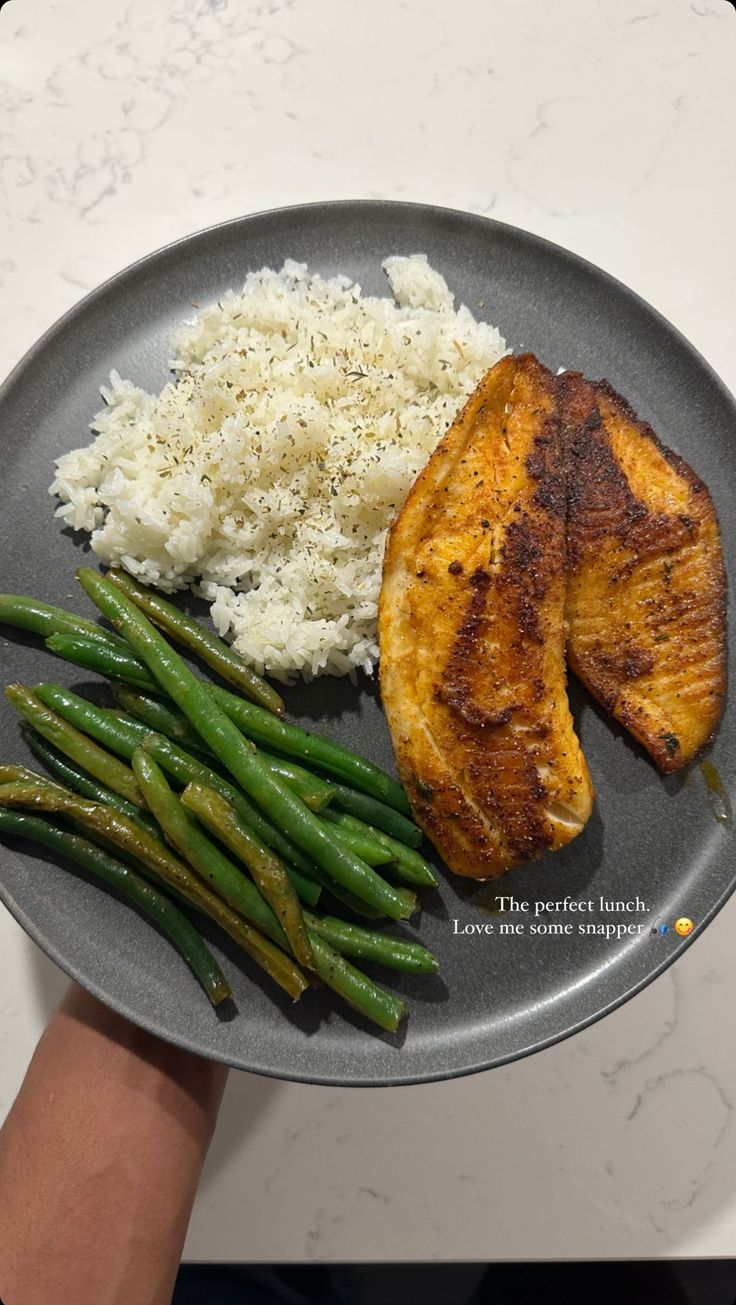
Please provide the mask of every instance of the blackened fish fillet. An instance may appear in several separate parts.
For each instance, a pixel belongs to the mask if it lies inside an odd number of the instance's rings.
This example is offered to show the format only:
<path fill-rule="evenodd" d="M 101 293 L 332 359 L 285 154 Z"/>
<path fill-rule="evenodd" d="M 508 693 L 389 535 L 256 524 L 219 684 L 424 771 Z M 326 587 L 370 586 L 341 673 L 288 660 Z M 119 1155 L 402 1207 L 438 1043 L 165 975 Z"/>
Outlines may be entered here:
<path fill-rule="evenodd" d="M 600 702 L 647 749 L 663 772 L 675 771 L 688 764 L 710 738 L 721 716 L 726 686 L 725 574 L 716 513 L 707 488 L 685 461 L 664 446 L 649 426 L 638 420 L 629 405 L 605 382 L 591 384 L 577 373 L 565 373 L 557 382 L 568 485 L 567 653 L 570 667 Z"/>
<path fill-rule="evenodd" d="M 590 813 L 594 791 L 573 725 L 566 696 L 564 607 L 566 582 L 565 495 L 563 461 L 554 377 L 532 356 L 507 357 L 488 372 L 414 484 L 388 539 L 379 614 L 381 688 L 400 773 L 418 820 L 453 872 L 485 879 L 565 844 L 581 831 Z"/>

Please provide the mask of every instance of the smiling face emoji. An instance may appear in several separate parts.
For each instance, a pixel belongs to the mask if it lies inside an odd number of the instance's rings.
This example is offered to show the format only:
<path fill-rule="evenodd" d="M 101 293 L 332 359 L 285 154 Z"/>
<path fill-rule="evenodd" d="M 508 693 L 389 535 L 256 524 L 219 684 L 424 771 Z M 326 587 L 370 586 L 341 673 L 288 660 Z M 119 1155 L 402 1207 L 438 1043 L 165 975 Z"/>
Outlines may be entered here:
<path fill-rule="evenodd" d="M 684 937 L 688 936 L 693 931 L 693 921 L 687 917 L 681 917 L 676 920 L 674 927 L 679 936 Z"/>

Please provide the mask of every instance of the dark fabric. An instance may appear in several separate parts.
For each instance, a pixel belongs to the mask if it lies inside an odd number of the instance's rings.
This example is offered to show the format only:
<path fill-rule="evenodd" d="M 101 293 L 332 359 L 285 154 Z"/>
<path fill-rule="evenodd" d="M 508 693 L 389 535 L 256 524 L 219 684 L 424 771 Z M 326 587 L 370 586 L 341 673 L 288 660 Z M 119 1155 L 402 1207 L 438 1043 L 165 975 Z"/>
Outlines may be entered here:
<path fill-rule="evenodd" d="M 182 1265 L 178 1275 L 172 1305 L 358 1305 L 358 1296 L 352 1286 L 352 1272 L 349 1268 L 332 1270 L 319 1266 L 286 1266 Z"/>
<path fill-rule="evenodd" d="M 638 1262 L 535 1264 L 489 1266 L 477 1291 L 467 1305 L 547 1305 L 559 1301 L 569 1305 L 735 1305 L 736 1273 L 732 1261 L 694 1263 Z"/>
<path fill-rule="evenodd" d="M 172 1305 L 406 1305 L 414 1300 L 424 1305 L 567 1305 L 736 1305 L 736 1265 L 733 1260 L 705 1261 L 503 1264 L 477 1266 L 476 1286 L 470 1287 L 462 1266 L 440 1265 L 269 1266 L 185 1265 L 180 1270 Z"/>

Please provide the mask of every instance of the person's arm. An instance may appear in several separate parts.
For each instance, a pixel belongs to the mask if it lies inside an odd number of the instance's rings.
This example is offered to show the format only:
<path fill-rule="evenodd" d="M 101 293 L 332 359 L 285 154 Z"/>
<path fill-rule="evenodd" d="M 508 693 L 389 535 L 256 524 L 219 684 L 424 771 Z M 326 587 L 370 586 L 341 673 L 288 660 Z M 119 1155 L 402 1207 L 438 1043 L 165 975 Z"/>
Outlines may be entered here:
<path fill-rule="evenodd" d="M 7 1305 L 146 1305 L 169 1305 L 202 1165 L 212 1136 L 228 1070 L 163 1043 L 108 1010 L 73 984 L 39 1043 L 18 1096 L 0 1133 L 0 1299 Z"/>

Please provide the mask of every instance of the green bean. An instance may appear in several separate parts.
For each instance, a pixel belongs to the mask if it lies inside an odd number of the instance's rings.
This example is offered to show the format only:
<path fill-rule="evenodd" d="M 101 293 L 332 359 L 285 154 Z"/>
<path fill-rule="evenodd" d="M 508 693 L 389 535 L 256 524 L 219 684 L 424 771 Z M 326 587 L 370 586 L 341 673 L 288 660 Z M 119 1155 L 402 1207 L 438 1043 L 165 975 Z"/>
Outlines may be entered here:
<path fill-rule="evenodd" d="M 46 638 L 57 633 L 83 634 L 87 639 L 122 646 L 124 641 L 94 622 L 33 598 L 18 595 L 0 594 L 0 623 L 6 624 L 33 632 Z"/>
<path fill-rule="evenodd" d="M 303 875 L 291 865 L 285 865 L 286 872 L 301 902 L 308 906 L 314 907 L 319 901 L 321 896 L 321 885 L 315 880 Z"/>
<path fill-rule="evenodd" d="M 113 696 L 123 709 L 148 725 L 152 731 L 166 735 L 174 741 L 199 750 L 211 757 L 211 752 L 203 740 L 195 734 L 185 716 L 174 708 L 166 701 L 151 697 L 136 689 L 118 683 L 113 685 Z M 266 763 L 274 773 L 281 775 L 285 782 L 311 810 L 320 811 L 331 801 L 332 793 L 327 783 L 304 768 L 278 759 L 264 756 Z"/>
<path fill-rule="evenodd" d="M 139 584 L 126 573 L 119 570 L 109 571 L 107 578 L 119 587 L 152 622 L 179 643 L 194 651 L 200 658 L 240 691 L 270 711 L 280 715 L 284 713 L 284 703 L 278 692 L 253 671 L 231 647 L 158 593 Z"/>
<path fill-rule="evenodd" d="M 50 785 L 38 782 L 0 785 L 0 806 L 45 811 L 61 815 L 136 857 L 157 880 L 172 888 L 198 910 L 216 922 L 296 1000 L 308 984 L 302 972 L 277 948 L 244 920 L 200 879 L 186 864 L 170 853 L 166 847 L 117 812 Z"/>
<path fill-rule="evenodd" d="M 16 709 L 31 726 L 48 741 L 112 790 L 136 805 L 145 805 L 130 768 L 88 738 L 75 727 L 46 705 L 42 699 L 29 689 L 21 685 L 15 684 L 6 687 L 5 695 Z"/>
<path fill-rule="evenodd" d="M 276 718 L 254 704 L 239 698 L 217 685 L 209 685 L 210 692 L 222 709 L 244 734 L 257 744 L 284 754 L 302 759 L 309 765 L 328 772 L 360 790 L 370 794 L 399 811 L 409 815 L 410 809 L 404 790 L 398 782 L 368 760 L 328 739 Z"/>
<path fill-rule="evenodd" d="M 42 682 L 34 686 L 34 691 L 42 702 L 69 723 L 127 761 L 131 761 L 133 753 L 150 731 L 143 723 L 111 709 L 98 706 L 70 689 L 52 682 Z"/>
<path fill-rule="evenodd" d="M 328 891 L 331 896 L 357 914 L 365 918 L 375 920 L 381 920 L 386 918 L 385 912 L 369 905 L 338 885 L 326 872 L 316 865 L 311 865 L 310 872 L 314 877 L 315 883 Z M 304 895 L 299 894 L 307 905 L 313 905 Z"/>
<path fill-rule="evenodd" d="M 7 764 L 0 764 L 0 785 L 19 783 L 33 784 L 54 790 L 64 796 L 69 790 L 55 781 L 19 765 Z M 114 808 L 158 838 L 160 833 L 152 822 L 148 825 L 142 825 L 143 812 L 110 792 L 110 796 L 115 797 L 115 802 L 110 804 Z M 137 864 L 130 854 L 118 848 L 100 835 L 96 834 L 92 836 L 101 844 L 104 850 L 111 851 L 131 865 L 132 870 L 136 870 Z M 127 816 L 124 807 L 135 813 L 135 816 Z"/>
<path fill-rule="evenodd" d="M 22 782 L 35 782 L 54 783 L 43 776 L 38 775 L 20 764 L 8 763 L 2 763 L 0 766 L 0 784 Z"/>
<path fill-rule="evenodd" d="M 263 761 L 274 774 L 282 778 L 287 785 L 300 796 L 311 809 L 319 812 L 329 805 L 333 797 L 333 787 L 330 782 L 306 768 L 284 758 L 278 757 L 259 747 L 258 752 Z M 305 797 L 308 792 L 312 799 L 307 802 Z"/>
<path fill-rule="evenodd" d="M 309 906 L 315 906 L 320 896 L 322 887 L 327 889 L 331 895 L 356 913 L 370 919 L 386 919 L 385 912 L 369 906 L 348 891 L 340 888 L 328 874 L 313 862 L 309 867 L 309 878 L 304 876 L 290 865 L 286 865 L 287 871 L 302 901 Z M 218 792 L 238 808 L 232 798 L 240 793 L 232 788 L 230 798 L 222 785 Z M 312 893 L 303 890 L 308 888 Z M 239 818 L 243 820 L 242 812 Z M 248 824 L 247 820 L 242 822 Z"/>
<path fill-rule="evenodd" d="M 98 707 L 70 690 L 52 683 L 43 683 L 34 687 L 38 697 L 67 721 L 111 750 L 130 760 L 136 748 L 143 745 L 165 770 L 184 786 L 192 781 L 205 783 L 214 788 L 234 804 L 245 821 L 263 841 L 300 873 L 298 881 L 292 877 L 303 900 L 314 906 L 313 891 L 306 882 L 312 878 L 312 866 L 309 860 L 265 818 L 249 800 L 228 781 L 163 735 L 152 734 L 143 723 Z"/>
<path fill-rule="evenodd" d="M 368 795 L 346 786 L 331 781 L 333 790 L 332 807 L 341 809 L 412 847 L 418 847 L 422 840 L 421 830 L 403 815 Z"/>
<path fill-rule="evenodd" d="M 72 633 L 60 632 L 46 639 L 45 646 L 51 652 L 68 661 L 99 674 L 116 679 L 120 679 L 151 692 L 157 691 L 154 680 L 125 646 L 118 648 Z"/>
<path fill-rule="evenodd" d="M 204 742 L 192 729 L 185 717 L 164 700 L 154 697 L 121 683 L 115 683 L 112 687 L 113 697 L 123 712 L 144 723 L 150 731 L 166 735 L 182 745 L 209 752 Z"/>
<path fill-rule="evenodd" d="M 334 836 L 349 849 L 371 866 L 384 866 L 392 861 L 392 854 L 390 850 L 368 835 L 340 826 L 331 820 L 329 826 Z"/>
<path fill-rule="evenodd" d="M 185 762 L 169 749 L 164 750 L 159 743 L 158 759 L 163 766 L 182 782 L 189 776 L 191 781 L 200 782 L 214 789 L 237 809 L 242 820 L 258 834 L 263 842 L 289 862 L 287 868 L 294 881 L 291 866 L 295 852 L 288 840 L 283 852 L 279 841 L 273 838 L 273 827 L 259 819 L 247 799 L 227 781 L 217 774 L 189 758 Z M 387 912 L 382 909 L 375 910 L 354 894 L 339 887 L 332 877 L 313 862 L 306 861 L 303 872 L 354 910 L 371 918 L 384 918 Z M 392 859 L 385 849 L 379 849 L 374 842 L 371 850 L 381 857 L 382 862 Z M 308 898 L 302 890 L 302 884 L 295 880 L 295 885 L 303 901 L 308 902 Z M 144 742 L 146 749 L 151 751 L 153 744 Z M 340 830 L 339 839 L 344 834 Z"/>
<path fill-rule="evenodd" d="M 273 766 L 271 758 L 267 757 L 258 749 L 258 754 L 272 773 L 280 777 L 288 788 L 311 810 L 318 813 L 322 811 L 331 799 L 331 793 L 324 787 L 321 778 L 311 773 L 303 767 L 287 764 Z"/>
<path fill-rule="evenodd" d="M 126 596 L 90 568 L 80 568 L 77 574 L 85 589 L 96 605 L 143 659 L 159 684 L 172 698 L 248 795 L 272 821 L 284 829 L 292 840 L 335 879 L 357 895 L 380 907 L 392 918 L 407 918 L 417 906 L 415 895 L 387 884 L 368 866 L 334 839 L 321 823 L 245 744 L 238 729 L 218 706 L 215 690 L 203 685 L 145 617 Z M 284 724 L 252 704 L 244 704 L 272 720 L 275 726 L 282 728 Z"/>
<path fill-rule="evenodd" d="M 53 748 L 34 729 L 26 728 L 24 732 L 29 748 L 48 770 L 66 786 L 95 802 L 102 803 L 112 807 L 135 823 L 139 824 L 154 836 L 158 836 L 159 832 L 155 824 L 145 812 L 96 780 Z"/>
<path fill-rule="evenodd" d="M 356 837 L 369 839 L 383 847 L 393 862 L 394 873 L 403 881 L 419 887 L 436 887 L 439 879 L 432 867 L 415 849 L 408 847 L 402 842 L 344 812 L 336 811 L 326 811 L 323 818 L 345 833 L 349 831 Z"/>
<path fill-rule="evenodd" d="M 209 758 L 213 757 L 211 751 L 201 738 L 197 737 L 183 714 L 171 707 L 168 702 L 147 695 L 131 687 L 118 683 L 113 685 L 113 695 L 124 711 L 147 724 L 153 732 L 164 734 L 176 742 L 203 752 Z M 330 786 L 320 777 L 297 765 L 262 753 L 259 748 L 259 753 L 272 772 L 280 776 L 311 810 L 320 812 L 328 805 L 332 797 Z"/>
<path fill-rule="evenodd" d="M 301 898 L 309 905 L 315 905 L 319 897 L 319 889 L 314 882 L 311 862 L 259 813 L 250 801 L 226 780 L 162 735 L 152 734 L 143 723 L 99 707 L 66 688 L 52 683 L 41 683 L 34 688 L 40 700 L 83 733 L 130 761 L 137 747 L 144 745 L 159 764 L 183 786 L 192 781 L 203 782 L 216 789 L 235 804 L 241 816 L 261 839 L 289 863 L 289 873 Z"/>
<path fill-rule="evenodd" d="M 384 912 L 363 902 L 348 891 L 333 883 L 329 883 L 326 876 L 324 886 L 336 900 L 359 916 L 372 920 L 382 920 L 386 918 Z"/>
<path fill-rule="evenodd" d="M 301 759 L 343 780 L 400 812 L 410 815 L 408 800 L 400 784 L 371 762 L 332 741 L 279 719 L 271 712 L 217 685 L 199 680 L 200 686 L 205 687 L 244 735 L 260 746 Z M 79 666 L 156 694 L 162 692 L 139 649 L 132 651 L 108 647 L 77 635 L 59 634 L 46 642 L 50 650 Z M 106 581 L 97 573 L 81 568 L 102 584 Z M 192 680 L 198 680 L 182 661 Z M 162 639 L 162 647 L 169 649 L 168 645 Z"/>
<path fill-rule="evenodd" d="M 352 1005 L 385 1028 L 395 1030 L 403 1012 L 400 1002 L 358 972 L 349 974 L 322 945 L 331 943 L 329 922 L 324 929 L 316 926 L 305 934 L 312 958 L 311 962 L 325 982 Z M 274 871 L 272 854 L 255 840 L 238 819 L 237 814 L 217 793 L 202 786 L 189 785 L 183 794 L 182 802 L 247 865 L 264 893 Z M 385 959 L 388 954 L 399 956 L 401 946 L 409 950 L 413 945 L 419 953 L 425 950 L 411 944 L 400 944 L 399 949 L 384 947 L 380 955 Z M 346 945 L 336 949 L 345 952 L 351 944 L 349 939 Z M 370 946 L 366 946 L 365 954 L 370 955 Z M 272 900 L 276 914 L 281 914 Z M 353 954 L 357 954 L 353 938 Z M 310 915 L 310 921 L 318 918 Z"/>
<path fill-rule="evenodd" d="M 268 821 L 264 818 L 244 794 L 227 780 L 186 753 L 170 740 L 161 735 L 147 734 L 142 745 L 164 770 L 184 786 L 190 783 L 199 783 L 213 789 L 234 807 L 240 818 L 266 846 L 287 862 L 287 872 L 299 896 L 306 904 L 314 906 L 320 897 L 320 883 L 316 878 L 313 866 L 305 856 Z"/>
<path fill-rule="evenodd" d="M 317 972 L 324 982 L 335 990 L 349 1004 L 360 1013 L 389 1032 L 395 1032 L 406 1013 L 406 1006 L 399 998 L 371 980 L 336 951 L 321 937 L 315 932 L 310 932 L 310 940 L 315 959 Z"/>
<path fill-rule="evenodd" d="M 186 963 L 215 1008 L 231 997 L 230 987 L 214 957 L 191 923 L 178 907 L 133 870 L 114 859 L 97 846 L 44 820 L 6 808 L 0 808 L 0 832 L 40 843 L 80 866 L 94 877 L 113 888 L 127 901 L 153 922 Z"/>
<path fill-rule="evenodd" d="M 257 840 L 229 803 L 213 789 L 197 784 L 189 784 L 180 798 L 183 806 L 196 815 L 200 822 L 248 867 L 258 888 L 280 922 L 292 953 L 298 962 L 308 968 L 314 968 L 314 962 L 298 898 L 284 866 L 271 851 Z"/>
<path fill-rule="evenodd" d="M 343 963 L 316 931 L 309 933 L 310 945 L 314 958 L 316 971 L 323 980 L 356 1009 L 383 1028 L 394 1032 L 405 1012 L 403 1003 L 353 967 Z M 58 812 L 70 816 L 69 803 L 64 801 L 63 790 L 57 790 L 61 795 L 61 802 L 48 798 L 48 790 L 57 789 L 55 785 L 47 785 L 47 799 L 42 807 L 44 800 L 41 783 L 19 786 L 30 791 L 25 795 L 19 794 L 12 784 L 0 785 L 0 830 L 4 827 L 9 830 L 9 821 L 14 819 L 18 821 L 30 821 L 34 824 L 43 824 L 46 829 L 54 831 L 54 835 L 63 833 L 47 823 L 21 814 L 2 805 L 3 801 L 11 802 L 15 801 L 22 805 Z M 173 880 L 153 871 L 149 864 L 147 873 L 152 873 L 186 901 L 192 900 L 188 891 L 182 893 L 182 884 L 180 880 L 175 884 Z M 226 930 L 243 946 L 243 940 L 240 934 L 249 927 L 233 915 L 238 927 L 235 932 L 232 925 Z M 99 836 L 99 821 L 91 820 L 87 809 L 81 824 L 92 827 L 92 831 Z M 130 846 L 130 840 L 124 836 L 121 844 L 119 829 L 116 838 L 107 840 L 117 846 Z M 216 898 L 216 908 L 212 917 L 222 923 L 221 915 L 224 904 Z M 105 856 L 102 850 L 87 844 L 93 852 Z M 171 861 L 170 855 L 161 847 L 165 856 Z M 75 820 L 79 820 L 79 810 L 74 813 Z M 273 918 L 273 924 L 278 931 L 278 922 Z M 197 908 L 203 910 L 201 903 L 196 901 Z M 84 803 L 86 809 L 94 804 Z M 154 858 L 160 867 L 160 858 Z M 97 808 L 98 811 L 104 812 L 104 808 Z M 33 776 L 34 781 L 40 778 Z M 212 914 L 205 910 L 204 914 Z"/>
<path fill-rule="evenodd" d="M 133 762 L 134 772 L 151 809 L 167 838 L 198 874 L 209 883 L 212 889 L 236 911 L 285 950 L 289 948 L 288 940 L 272 909 L 252 882 L 206 836 L 191 818 L 179 798 L 169 786 L 163 771 L 148 753 L 140 749 L 134 753 Z"/>
<path fill-rule="evenodd" d="M 437 960 L 427 949 L 415 942 L 396 938 L 390 935 L 345 922 L 334 917 L 316 915 L 311 912 L 305 912 L 305 920 L 310 930 L 316 933 L 343 955 L 376 962 L 401 971 L 412 973 L 433 973 L 439 969 Z"/>
<path fill-rule="evenodd" d="M 292 866 L 286 865 L 286 871 L 301 902 L 308 906 L 314 906 L 319 902 L 321 895 L 321 885 L 315 880 L 303 875 Z"/>
<path fill-rule="evenodd" d="M 415 849 L 422 842 L 422 832 L 416 825 L 391 807 L 366 794 L 317 775 L 310 775 L 313 782 L 319 784 L 319 794 L 323 800 L 318 808 L 315 804 L 312 809 L 322 812 L 327 805 L 340 808 L 360 819 L 375 832 L 379 830 Z M 308 776 L 312 773 L 285 758 L 279 757 L 259 747 L 259 754 L 273 772 L 281 777 L 298 791 L 291 781 L 299 771 L 302 776 Z"/>
<path fill-rule="evenodd" d="M 321 810 L 332 801 L 334 805 L 414 847 L 421 843 L 422 833 L 401 811 L 409 809 L 407 803 L 388 805 L 364 790 L 365 784 L 354 788 L 314 774 L 308 782 L 309 771 L 267 751 L 262 751 L 261 755 L 271 771 L 282 778 L 314 810 Z M 257 716 L 259 709 L 215 685 L 207 684 L 208 688 L 244 735 L 262 747 L 275 747 L 328 769 L 323 756 L 325 750 L 334 751 L 339 746 L 283 721 L 277 721 L 268 711 Z M 144 664 L 123 640 L 120 649 L 111 649 L 83 637 L 63 635 L 47 641 L 50 650 L 81 667 L 123 682 L 138 690 L 142 687 L 150 694 L 161 692 Z M 134 711 L 129 699 L 130 711 L 140 716 L 140 711 Z M 354 775 L 349 777 L 352 783 L 359 783 Z M 171 735 L 173 731 L 167 728 L 160 731 Z"/>
<path fill-rule="evenodd" d="M 144 748 L 170 774 L 182 785 L 194 782 L 202 783 L 214 789 L 234 806 L 243 820 L 267 846 L 288 863 L 289 869 L 298 872 L 300 884 L 312 877 L 313 868 L 311 862 L 255 808 L 248 798 L 228 780 L 187 753 L 162 735 L 148 734 L 143 741 Z"/>

